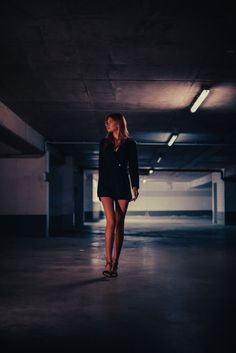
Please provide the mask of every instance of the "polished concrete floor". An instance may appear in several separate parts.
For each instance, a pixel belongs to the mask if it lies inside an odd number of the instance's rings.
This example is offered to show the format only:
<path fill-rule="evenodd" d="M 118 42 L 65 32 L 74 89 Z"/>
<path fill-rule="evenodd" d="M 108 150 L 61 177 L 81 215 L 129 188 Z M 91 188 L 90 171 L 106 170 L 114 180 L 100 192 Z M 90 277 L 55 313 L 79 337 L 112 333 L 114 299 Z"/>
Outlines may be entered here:
<path fill-rule="evenodd" d="M 126 352 L 199 353 L 214 352 L 231 353 L 236 352 L 234 311 L 236 298 L 235 294 L 236 262 L 236 226 L 214 226 L 207 219 L 173 218 L 126 217 L 125 235 L 118 272 L 119 277 L 108 279 L 102 276 L 105 262 L 104 257 L 104 220 L 97 223 L 86 223 L 83 232 L 45 239 L 20 237 L 20 235 L 10 238 L 0 237 L 0 264 L 1 277 L 0 292 L 0 333 L 1 347 L 5 346 L 4 353 L 18 351 L 22 348 L 36 352 Z"/>

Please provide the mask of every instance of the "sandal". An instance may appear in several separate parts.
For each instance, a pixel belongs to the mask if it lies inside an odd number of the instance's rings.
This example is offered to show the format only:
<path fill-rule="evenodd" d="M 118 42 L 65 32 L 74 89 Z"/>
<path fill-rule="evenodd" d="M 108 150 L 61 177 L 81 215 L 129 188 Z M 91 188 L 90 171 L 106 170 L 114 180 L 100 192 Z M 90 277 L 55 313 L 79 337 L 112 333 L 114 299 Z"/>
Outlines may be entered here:
<path fill-rule="evenodd" d="M 111 277 L 117 277 L 118 275 L 117 268 L 118 270 L 118 259 L 116 262 L 113 258 L 112 264 L 111 275 Z"/>
<path fill-rule="evenodd" d="M 112 270 L 106 270 L 102 271 L 102 272 L 105 277 L 111 277 L 112 272 L 110 271 Z M 110 269 L 112 265 L 112 260 L 108 261 L 106 258 L 106 263 L 105 267 L 108 265 L 110 265 Z"/>

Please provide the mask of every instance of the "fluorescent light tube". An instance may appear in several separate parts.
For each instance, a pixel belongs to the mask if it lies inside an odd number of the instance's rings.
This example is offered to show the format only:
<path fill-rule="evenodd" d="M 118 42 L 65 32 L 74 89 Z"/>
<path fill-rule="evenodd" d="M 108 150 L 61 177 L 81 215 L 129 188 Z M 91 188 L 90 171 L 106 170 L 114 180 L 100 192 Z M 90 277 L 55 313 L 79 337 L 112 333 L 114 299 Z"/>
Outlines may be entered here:
<path fill-rule="evenodd" d="M 169 140 L 168 142 L 168 146 L 170 146 L 174 143 L 178 136 L 178 134 L 173 134 Z"/>
<path fill-rule="evenodd" d="M 210 91 L 211 90 L 204 89 L 198 97 L 192 106 L 190 110 L 192 113 L 196 112 L 196 111 L 198 108 L 206 98 L 208 95 Z"/>
<path fill-rule="evenodd" d="M 161 163 L 160 162 L 162 158 L 160 155 L 158 159 L 157 158 L 157 163 Z"/>

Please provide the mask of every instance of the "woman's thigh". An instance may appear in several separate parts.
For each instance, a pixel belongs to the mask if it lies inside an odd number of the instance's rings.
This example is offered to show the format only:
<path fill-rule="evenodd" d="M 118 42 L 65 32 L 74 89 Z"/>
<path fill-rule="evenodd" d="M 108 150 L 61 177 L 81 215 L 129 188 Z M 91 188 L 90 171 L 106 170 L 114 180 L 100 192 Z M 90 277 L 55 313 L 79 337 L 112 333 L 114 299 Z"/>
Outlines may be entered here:
<path fill-rule="evenodd" d="M 130 201 L 121 199 L 119 200 L 115 200 L 116 209 L 115 212 L 116 223 L 118 223 L 124 220 L 128 207 Z"/>
<path fill-rule="evenodd" d="M 115 222 L 115 217 L 114 204 L 114 200 L 110 197 L 106 196 L 102 196 L 100 197 L 101 199 L 104 210 L 106 218 L 107 221 L 111 223 Z"/>

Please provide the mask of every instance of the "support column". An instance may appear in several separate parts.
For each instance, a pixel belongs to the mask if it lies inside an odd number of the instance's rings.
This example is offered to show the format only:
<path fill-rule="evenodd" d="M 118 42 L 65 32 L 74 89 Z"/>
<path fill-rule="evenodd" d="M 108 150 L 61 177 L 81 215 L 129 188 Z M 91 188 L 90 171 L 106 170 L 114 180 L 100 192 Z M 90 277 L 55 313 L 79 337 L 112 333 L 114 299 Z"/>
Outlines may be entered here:
<path fill-rule="evenodd" d="M 74 162 L 73 157 L 67 156 L 64 162 L 59 161 L 52 156 L 51 154 L 50 159 L 49 189 L 50 200 L 49 207 L 49 215 L 50 219 L 49 224 L 50 234 L 55 235 L 69 231 L 74 229 L 75 223 L 75 210 L 74 187 Z"/>
<path fill-rule="evenodd" d="M 87 171 L 85 171 L 84 176 L 84 215 L 85 221 L 87 221 L 89 222 L 93 220 L 93 175 L 91 172 Z"/>
<path fill-rule="evenodd" d="M 225 223 L 225 186 L 224 181 L 221 177 L 221 173 L 215 172 L 213 172 L 212 175 L 212 223 L 215 224 L 224 225 Z"/>
<path fill-rule="evenodd" d="M 235 225 L 236 223 L 236 180 L 231 180 L 233 181 L 227 180 L 225 182 L 225 224 L 228 225 Z"/>
<path fill-rule="evenodd" d="M 75 226 L 77 230 L 79 230 L 83 228 L 84 220 L 84 173 L 82 169 L 76 169 L 74 174 L 75 178 L 74 196 L 75 206 Z"/>

